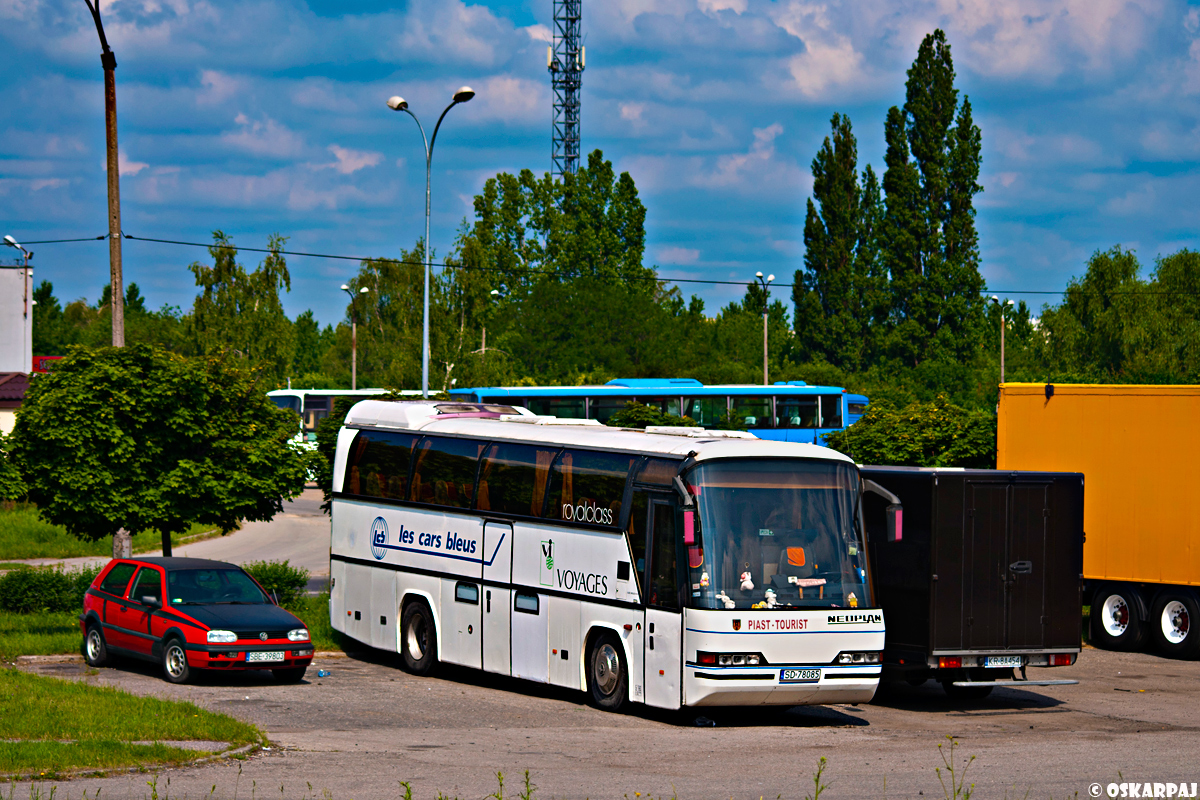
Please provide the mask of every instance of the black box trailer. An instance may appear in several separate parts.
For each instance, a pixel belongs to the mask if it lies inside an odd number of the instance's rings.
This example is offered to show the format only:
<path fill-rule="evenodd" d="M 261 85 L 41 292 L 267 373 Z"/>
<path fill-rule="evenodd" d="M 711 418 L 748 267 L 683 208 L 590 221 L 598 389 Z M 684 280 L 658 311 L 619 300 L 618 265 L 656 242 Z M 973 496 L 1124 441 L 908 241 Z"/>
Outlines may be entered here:
<path fill-rule="evenodd" d="M 1065 473 L 862 466 L 865 487 L 863 512 L 867 535 L 869 565 L 877 604 L 883 609 L 887 631 L 884 658 L 884 680 L 906 680 L 915 686 L 933 677 L 954 697 L 985 696 L 996 684 L 1050 685 L 1076 682 L 1067 680 L 1025 680 L 1025 668 L 1070 665 L 1081 650 L 1083 511 L 1083 474 Z M 1013 679 L 1013 669 L 1020 670 L 1021 680 Z"/>

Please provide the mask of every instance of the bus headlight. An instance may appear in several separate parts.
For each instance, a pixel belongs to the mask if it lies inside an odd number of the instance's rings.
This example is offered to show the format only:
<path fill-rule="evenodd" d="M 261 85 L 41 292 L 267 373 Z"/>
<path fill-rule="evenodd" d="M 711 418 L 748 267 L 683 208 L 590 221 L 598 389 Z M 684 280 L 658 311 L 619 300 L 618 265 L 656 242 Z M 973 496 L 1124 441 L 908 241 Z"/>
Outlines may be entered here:
<path fill-rule="evenodd" d="M 701 665 L 740 666 L 757 666 L 767 663 L 760 653 L 723 653 L 697 652 L 697 663 Z"/>
<path fill-rule="evenodd" d="M 865 652 L 846 652 L 840 653 L 834 663 L 841 665 L 858 664 L 880 664 L 880 651 L 867 651 Z"/>
<path fill-rule="evenodd" d="M 309 631 L 303 627 L 299 629 L 294 629 L 288 632 L 288 639 L 293 642 L 308 641 L 310 638 Z"/>
<path fill-rule="evenodd" d="M 234 632 L 226 630 L 211 630 L 207 632 L 207 642 L 211 644 L 218 643 L 232 643 L 237 641 L 237 637 Z"/>

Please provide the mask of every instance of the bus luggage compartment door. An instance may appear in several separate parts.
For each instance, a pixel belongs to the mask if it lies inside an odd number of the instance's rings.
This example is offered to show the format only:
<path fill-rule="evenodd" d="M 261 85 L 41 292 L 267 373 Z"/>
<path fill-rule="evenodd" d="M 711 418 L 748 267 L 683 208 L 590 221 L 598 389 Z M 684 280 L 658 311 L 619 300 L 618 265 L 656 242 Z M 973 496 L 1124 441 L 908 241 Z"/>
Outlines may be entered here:
<path fill-rule="evenodd" d="M 681 676 L 682 614 L 677 611 L 670 611 L 648 608 L 646 612 L 644 661 L 645 669 L 645 701 L 647 705 L 669 709 L 679 709 L 681 701 Z"/>
<path fill-rule="evenodd" d="M 506 586 L 511 583 L 512 526 L 507 524 L 487 522 L 484 526 L 482 562 L 483 595 L 482 612 L 482 661 L 484 670 L 504 674 L 510 674 L 511 656 L 511 637 L 512 597 L 510 588 L 501 588 L 501 584 Z"/>

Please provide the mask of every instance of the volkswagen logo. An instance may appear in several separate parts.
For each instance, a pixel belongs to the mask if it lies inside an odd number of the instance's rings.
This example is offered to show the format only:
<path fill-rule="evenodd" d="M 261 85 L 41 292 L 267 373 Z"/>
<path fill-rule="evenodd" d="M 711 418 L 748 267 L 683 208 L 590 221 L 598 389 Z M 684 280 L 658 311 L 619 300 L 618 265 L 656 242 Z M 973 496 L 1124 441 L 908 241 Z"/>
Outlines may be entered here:
<path fill-rule="evenodd" d="M 260 641 L 266 641 L 269 635 L 265 632 L 260 632 L 259 637 Z"/>

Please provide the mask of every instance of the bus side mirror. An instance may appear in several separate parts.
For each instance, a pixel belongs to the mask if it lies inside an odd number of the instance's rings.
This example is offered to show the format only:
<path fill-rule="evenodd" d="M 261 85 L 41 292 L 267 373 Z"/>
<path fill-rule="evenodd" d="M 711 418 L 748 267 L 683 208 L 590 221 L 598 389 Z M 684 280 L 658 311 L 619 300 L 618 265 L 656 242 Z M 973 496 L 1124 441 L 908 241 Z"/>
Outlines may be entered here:
<path fill-rule="evenodd" d="M 903 536 L 902 525 L 902 506 L 897 504 L 891 504 L 886 508 L 887 526 L 887 540 L 890 542 L 897 542 L 902 541 Z"/>

